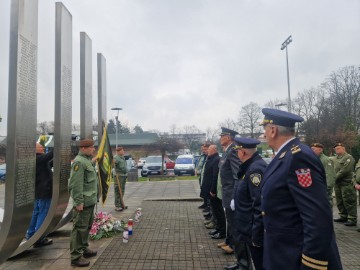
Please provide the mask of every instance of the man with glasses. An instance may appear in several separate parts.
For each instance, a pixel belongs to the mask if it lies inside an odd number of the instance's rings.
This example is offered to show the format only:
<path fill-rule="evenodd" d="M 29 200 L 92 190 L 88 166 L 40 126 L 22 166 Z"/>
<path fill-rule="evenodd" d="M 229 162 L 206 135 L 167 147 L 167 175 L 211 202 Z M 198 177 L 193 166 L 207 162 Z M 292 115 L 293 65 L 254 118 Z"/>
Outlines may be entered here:
<path fill-rule="evenodd" d="M 342 267 L 334 233 L 331 210 L 326 191 L 326 180 L 324 168 L 320 160 L 309 147 L 300 142 L 295 136 L 295 123 L 304 121 L 302 117 L 288 112 L 274 109 L 265 108 L 261 110 L 265 116 L 262 124 L 264 128 L 264 134 L 268 144 L 277 154 L 264 172 L 264 179 L 260 185 L 261 193 L 261 204 L 264 226 L 264 248 L 263 267 L 268 270 L 291 269 L 342 269 Z"/>

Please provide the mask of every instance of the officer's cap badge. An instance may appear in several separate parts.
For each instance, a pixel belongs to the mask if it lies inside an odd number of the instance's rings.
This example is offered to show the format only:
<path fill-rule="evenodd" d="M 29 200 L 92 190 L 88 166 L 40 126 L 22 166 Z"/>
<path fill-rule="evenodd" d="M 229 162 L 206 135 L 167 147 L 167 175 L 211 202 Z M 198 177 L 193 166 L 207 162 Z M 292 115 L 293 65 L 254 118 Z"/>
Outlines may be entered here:
<path fill-rule="evenodd" d="M 253 173 L 255 174 L 251 174 L 250 177 L 251 182 L 256 186 L 260 186 L 259 185 L 261 181 L 261 175 L 257 173 Z"/>
<path fill-rule="evenodd" d="M 305 188 L 310 187 L 312 184 L 312 180 L 311 176 L 310 169 L 306 168 L 302 169 L 295 170 L 296 176 L 297 174 L 298 181 L 300 185 L 301 186 Z"/>

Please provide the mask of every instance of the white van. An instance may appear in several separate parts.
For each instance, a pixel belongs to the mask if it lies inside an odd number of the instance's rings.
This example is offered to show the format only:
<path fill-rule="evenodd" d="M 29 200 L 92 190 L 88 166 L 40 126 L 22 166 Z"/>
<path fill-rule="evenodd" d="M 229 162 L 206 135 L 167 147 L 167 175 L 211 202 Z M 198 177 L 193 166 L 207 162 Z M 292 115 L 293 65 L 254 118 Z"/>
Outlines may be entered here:
<path fill-rule="evenodd" d="M 175 163 L 174 170 L 174 174 L 177 175 L 185 174 L 189 174 L 193 176 L 195 175 L 195 171 L 194 156 L 192 155 L 179 155 L 176 160 Z"/>

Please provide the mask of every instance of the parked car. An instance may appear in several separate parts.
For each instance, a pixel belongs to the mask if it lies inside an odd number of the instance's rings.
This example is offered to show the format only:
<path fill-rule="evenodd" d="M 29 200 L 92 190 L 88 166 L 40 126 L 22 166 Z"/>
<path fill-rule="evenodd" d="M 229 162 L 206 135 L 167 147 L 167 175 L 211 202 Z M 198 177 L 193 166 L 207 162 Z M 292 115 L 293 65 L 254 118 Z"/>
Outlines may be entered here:
<path fill-rule="evenodd" d="M 136 168 L 136 164 L 135 160 L 133 160 L 131 155 L 124 155 L 125 161 L 126 161 L 126 165 L 128 170 L 129 171 L 134 168 Z"/>
<path fill-rule="evenodd" d="M 194 158 L 194 160 L 195 168 L 198 164 L 198 162 L 200 158 L 200 155 L 195 155 Z"/>
<path fill-rule="evenodd" d="M 140 170 L 142 168 L 145 163 L 146 159 L 147 158 L 143 157 L 141 158 L 140 158 L 137 164 L 137 166 Z"/>
<path fill-rule="evenodd" d="M 177 175 L 185 174 L 189 174 L 193 176 L 195 175 L 195 168 L 194 159 L 193 155 L 179 155 L 176 160 L 175 163 L 174 170 L 174 174 Z"/>
<path fill-rule="evenodd" d="M 146 159 L 145 163 L 142 168 L 141 172 L 141 176 L 143 177 L 149 175 L 156 174 L 160 175 L 161 173 L 162 166 L 163 166 L 163 174 L 166 174 L 167 172 L 166 166 L 164 162 L 162 165 L 162 158 L 161 156 L 148 156 Z"/>
<path fill-rule="evenodd" d="M 165 157 L 166 170 L 167 169 L 174 169 L 175 163 L 174 161 L 169 158 Z"/>
<path fill-rule="evenodd" d="M 5 181 L 6 173 L 6 163 L 2 164 L 0 166 L 0 180 Z"/>

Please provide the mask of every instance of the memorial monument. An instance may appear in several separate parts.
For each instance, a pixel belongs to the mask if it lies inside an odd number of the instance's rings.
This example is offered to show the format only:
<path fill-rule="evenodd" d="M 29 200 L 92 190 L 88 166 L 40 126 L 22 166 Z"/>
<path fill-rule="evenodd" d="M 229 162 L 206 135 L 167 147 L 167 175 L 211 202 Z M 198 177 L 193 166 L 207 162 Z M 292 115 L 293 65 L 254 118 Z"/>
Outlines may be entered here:
<path fill-rule="evenodd" d="M 9 70 L 7 139 L 7 174 L 5 199 L 4 216 L 0 231 L 0 263 L 4 262 L 18 246 L 22 240 L 24 236 L 31 219 L 34 199 L 35 155 L 35 145 L 37 114 L 37 66 L 38 44 L 38 0 L 12 0 L 11 5 Z"/>
<path fill-rule="evenodd" d="M 0 227 L 0 264 L 9 258 L 29 249 L 32 245 L 42 237 L 62 226 L 71 219 L 71 212 L 65 213 L 69 202 L 68 185 L 71 164 L 72 128 L 72 59 L 72 15 L 60 1 L 55 4 L 56 16 L 55 39 L 55 92 L 53 182 L 53 194 L 49 211 L 42 225 L 29 240 L 23 241 L 32 216 L 35 197 L 35 173 L 36 157 L 35 152 L 37 116 L 37 88 L 38 28 L 38 0 L 11 0 L 11 7 L 8 104 L 6 163 L 7 169 L 5 188 L 4 217 Z M 80 96 L 81 127 L 80 138 L 92 138 L 92 47 L 91 40 L 85 32 L 80 32 Z M 100 128 L 102 121 L 106 121 L 106 61 L 103 55 L 98 53 L 98 100 L 99 108 L 98 117 Z M 100 141 L 102 133 L 102 129 L 99 133 Z"/>

